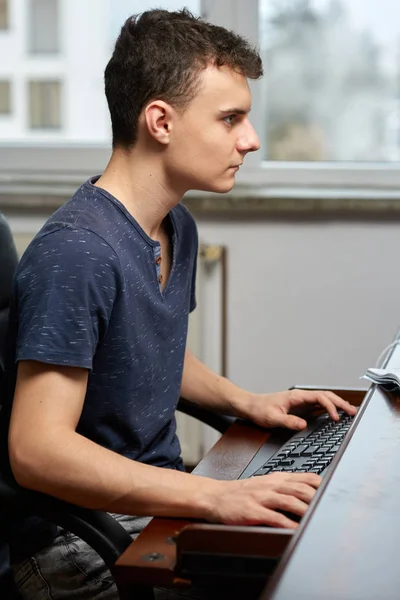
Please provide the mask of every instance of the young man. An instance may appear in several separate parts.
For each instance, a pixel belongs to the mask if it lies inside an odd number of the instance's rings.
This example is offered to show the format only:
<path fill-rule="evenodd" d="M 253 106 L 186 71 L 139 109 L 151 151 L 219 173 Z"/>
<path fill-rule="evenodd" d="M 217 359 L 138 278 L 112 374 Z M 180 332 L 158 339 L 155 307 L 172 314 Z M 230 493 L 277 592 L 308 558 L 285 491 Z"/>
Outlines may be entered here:
<path fill-rule="evenodd" d="M 230 524 L 264 524 L 294 528 L 297 524 L 276 509 L 303 515 L 321 480 L 315 475 L 282 473 L 241 481 L 216 481 L 183 472 L 174 414 L 179 395 L 216 411 L 247 418 L 265 427 L 284 426 L 295 429 L 305 428 L 305 420 L 288 413 L 308 404 L 321 404 L 335 420 L 338 406 L 353 415 L 354 408 L 330 392 L 287 391 L 274 394 L 253 394 L 211 372 L 186 349 L 188 314 L 195 306 L 195 271 L 198 237 L 193 219 L 180 202 L 187 189 L 228 192 L 247 153 L 259 149 L 259 141 L 248 119 L 252 101 L 246 78 L 258 78 L 263 73 L 259 55 L 239 36 L 193 17 L 190 13 L 154 10 L 125 22 L 104 76 L 113 130 L 113 155 L 103 174 L 86 182 L 65 205 L 52 216 L 27 249 L 18 269 L 11 319 L 16 345 L 9 355 L 9 378 L 18 364 L 9 433 L 9 453 L 13 473 L 20 484 L 84 506 L 114 512 L 132 535 L 140 531 L 149 516 L 191 517 Z M 23 598 L 117 598 L 113 583 L 88 547 L 66 532 L 35 522 L 24 536 L 25 547 L 16 550 L 15 581 Z"/>

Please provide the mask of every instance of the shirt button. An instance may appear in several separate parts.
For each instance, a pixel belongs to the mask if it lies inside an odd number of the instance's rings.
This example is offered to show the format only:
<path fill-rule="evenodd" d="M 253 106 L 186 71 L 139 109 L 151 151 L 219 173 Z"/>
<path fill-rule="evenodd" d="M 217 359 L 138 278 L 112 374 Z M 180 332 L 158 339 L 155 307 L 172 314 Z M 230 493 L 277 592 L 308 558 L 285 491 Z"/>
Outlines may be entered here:
<path fill-rule="evenodd" d="M 158 279 L 158 281 L 161 285 L 163 278 L 163 277 L 161 274 Z"/>
<path fill-rule="evenodd" d="M 162 260 L 162 259 L 161 255 L 160 257 L 159 255 L 156 259 L 156 261 L 155 261 L 158 266 L 161 262 Z"/>

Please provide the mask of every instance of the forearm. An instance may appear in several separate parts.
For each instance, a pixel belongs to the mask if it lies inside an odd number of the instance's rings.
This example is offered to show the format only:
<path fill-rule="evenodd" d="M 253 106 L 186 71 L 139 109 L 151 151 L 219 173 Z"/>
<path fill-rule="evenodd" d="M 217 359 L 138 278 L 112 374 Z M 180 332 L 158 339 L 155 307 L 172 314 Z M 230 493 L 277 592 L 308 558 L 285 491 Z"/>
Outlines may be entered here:
<path fill-rule="evenodd" d="M 209 519 L 211 506 L 219 482 L 206 478 L 202 478 L 178 471 L 145 465 L 121 456 L 98 445 L 74 432 L 56 432 L 34 448 L 19 444 L 18 456 L 11 455 L 11 463 L 16 480 L 25 487 L 46 493 L 84 507 L 112 512 L 138 515 L 182 517 Z"/>
<path fill-rule="evenodd" d="M 214 411 L 229 415 L 241 417 L 246 415 L 246 405 L 250 400 L 252 394 L 240 388 L 226 378 L 215 373 L 193 355 L 190 350 L 186 350 L 184 367 L 181 390 L 181 396 L 194 403 Z"/>

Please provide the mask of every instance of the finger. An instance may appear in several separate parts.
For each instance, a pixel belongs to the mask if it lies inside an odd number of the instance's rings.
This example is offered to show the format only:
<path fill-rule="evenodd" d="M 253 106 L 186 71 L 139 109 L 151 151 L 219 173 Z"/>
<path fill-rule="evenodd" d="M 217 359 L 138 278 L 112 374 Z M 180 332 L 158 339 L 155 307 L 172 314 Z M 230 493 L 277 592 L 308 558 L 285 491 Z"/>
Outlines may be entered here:
<path fill-rule="evenodd" d="M 343 410 L 348 414 L 352 416 L 356 414 L 358 409 L 347 401 L 343 399 L 334 393 L 330 391 L 326 391 L 325 393 L 327 394 L 330 399 L 335 405 Z"/>
<path fill-rule="evenodd" d="M 265 510 L 260 514 L 256 524 L 260 524 L 267 525 L 272 527 L 276 527 L 288 529 L 297 529 L 299 524 L 286 515 L 283 514 L 271 509 L 265 508 Z"/>
<path fill-rule="evenodd" d="M 274 504 L 279 510 L 283 510 L 287 512 L 290 512 L 301 517 L 305 514 L 308 508 L 308 504 L 305 502 L 290 494 L 278 493 Z"/>
<path fill-rule="evenodd" d="M 248 526 L 257 525 L 267 525 L 273 527 L 278 527 L 288 529 L 295 529 L 298 527 L 298 523 L 294 521 L 288 516 L 276 511 L 273 507 L 268 508 L 263 506 L 261 503 L 251 511 L 251 517 L 244 519 L 241 517 L 237 519 L 229 519 L 229 525 L 244 525 Z"/>
<path fill-rule="evenodd" d="M 316 488 L 304 483 L 290 482 L 286 482 L 280 486 L 279 485 L 278 491 L 283 494 L 290 495 L 294 496 L 307 504 L 310 504 L 316 493 Z"/>
<path fill-rule="evenodd" d="M 302 430 L 306 428 L 307 424 L 306 420 L 291 414 L 283 414 L 275 419 L 276 423 L 274 426 L 280 426 L 295 430 Z"/>
<path fill-rule="evenodd" d="M 339 417 L 337 410 L 333 401 L 329 397 L 325 391 L 321 390 L 314 391 L 304 390 L 293 390 L 290 399 L 292 406 L 297 406 L 301 407 L 305 405 L 319 405 L 325 409 L 333 420 L 338 421 Z"/>
<path fill-rule="evenodd" d="M 330 398 L 327 393 L 323 391 L 318 391 L 320 392 L 316 392 L 316 399 L 319 404 L 326 410 L 331 418 L 336 421 L 339 421 L 340 418 L 336 407 L 334 402 Z"/>
<path fill-rule="evenodd" d="M 314 473 L 302 473 L 286 472 L 278 471 L 257 478 L 258 481 L 263 481 L 267 485 L 271 485 L 272 481 L 275 486 L 276 486 L 288 481 L 295 483 L 304 483 L 313 487 L 318 488 L 322 481 L 322 477 Z M 254 481 L 254 478 L 250 478 L 246 481 Z"/>
<path fill-rule="evenodd" d="M 297 483 L 304 483 L 316 489 L 319 487 L 322 482 L 322 478 L 318 475 L 314 473 L 285 473 L 287 481 Z"/>

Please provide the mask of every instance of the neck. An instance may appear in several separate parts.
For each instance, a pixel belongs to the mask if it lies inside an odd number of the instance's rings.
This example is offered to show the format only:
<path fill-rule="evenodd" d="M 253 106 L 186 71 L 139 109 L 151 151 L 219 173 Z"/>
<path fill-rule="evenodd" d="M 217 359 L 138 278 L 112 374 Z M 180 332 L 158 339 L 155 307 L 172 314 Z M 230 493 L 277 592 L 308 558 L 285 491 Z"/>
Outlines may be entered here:
<path fill-rule="evenodd" d="M 120 201 L 151 238 L 157 239 L 162 222 L 171 209 L 181 201 L 183 193 L 173 189 L 168 183 L 159 155 L 151 155 L 143 149 L 135 148 L 131 150 L 115 149 L 105 170 L 95 185 L 104 189 Z"/>

